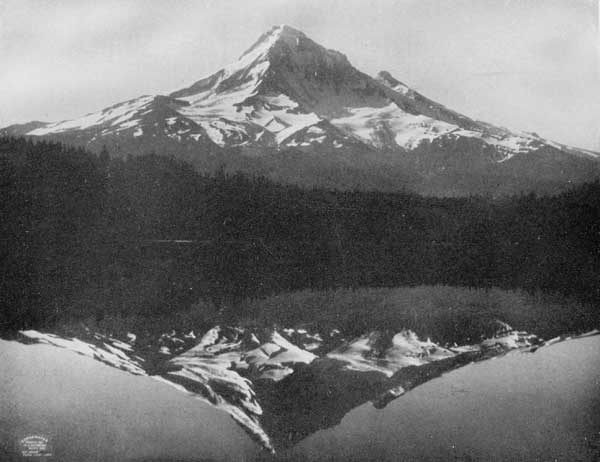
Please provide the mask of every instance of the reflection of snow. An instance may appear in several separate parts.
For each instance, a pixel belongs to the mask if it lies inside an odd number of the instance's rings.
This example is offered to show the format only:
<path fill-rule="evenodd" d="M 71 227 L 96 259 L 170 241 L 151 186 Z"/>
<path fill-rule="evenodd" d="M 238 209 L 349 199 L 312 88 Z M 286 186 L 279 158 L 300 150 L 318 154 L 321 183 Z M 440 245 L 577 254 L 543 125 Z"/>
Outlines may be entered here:
<path fill-rule="evenodd" d="M 431 362 L 454 356 L 453 352 L 437 345 L 429 340 L 422 342 L 414 332 L 405 330 L 392 337 L 376 332 L 363 336 L 327 354 L 327 357 L 341 361 L 347 364 L 346 368 L 358 371 L 378 371 L 390 377 L 399 369 L 409 366 L 419 366 Z"/>
<path fill-rule="evenodd" d="M 100 361 L 117 368 L 125 370 L 133 374 L 140 375 L 146 375 L 146 373 L 138 361 L 132 359 L 124 352 L 115 345 L 110 345 L 108 341 L 103 343 L 104 348 L 87 343 L 75 338 L 71 339 L 64 338 L 51 334 L 38 332 L 34 330 L 21 331 L 21 333 L 27 340 L 33 340 L 37 342 L 64 348 L 77 353 Z M 127 347 L 126 349 L 130 348 L 130 345 L 122 344 Z"/>
<path fill-rule="evenodd" d="M 164 333 L 156 340 L 149 366 L 136 350 L 139 340 L 135 333 L 126 332 L 124 341 L 97 333 L 87 331 L 88 342 L 30 330 L 21 332 L 24 339 L 67 349 L 137 375 L 147 375 L 144 365 L 155 373 L 154 377 L 194 396 L 228 413 L 265 448 L 272 449 L 271 441 L 258 420 L 263 410 L 255 395 L 253 380 L 277 382 L 293 374 L 297 364 L 314 364 L 319 371 L 319 364 L 331 360 L 334 365 L 327 373 L 333 379 L 358 380 L 357 376 L 339 373 L 345 370 L 369 373 L 379 373 L 387 385 L 387 390 L 374 399 L 374 405 L 381 407 L 401 395 L 407 390 L 445 371 L 458 367 L 468 361 L 485 359 L 513 349 L 527 349 L 540 344 L 535 336 L 514 330 L 505 323 L 495 322 L 492 336 L 475 345 L 444 348 L 429 340 L 423 341 L 411 330 L 403 330 L 397 334 L 375 331 L 339 346 L 320 359 L 309 350 L 316 351 L 323 347 L 323 337 L 318 333 L 311 333 L 307 328 L 269 329 L 248 329 L 217 326 L 198 336 L 193 331 Z M 326 335 L 330 340 L 341 338 L 341 332 L 335 328 Z M 421 367 L 431 371 L 421 376 Z M 404 369 L 415 365 L 419 369 Z"/>

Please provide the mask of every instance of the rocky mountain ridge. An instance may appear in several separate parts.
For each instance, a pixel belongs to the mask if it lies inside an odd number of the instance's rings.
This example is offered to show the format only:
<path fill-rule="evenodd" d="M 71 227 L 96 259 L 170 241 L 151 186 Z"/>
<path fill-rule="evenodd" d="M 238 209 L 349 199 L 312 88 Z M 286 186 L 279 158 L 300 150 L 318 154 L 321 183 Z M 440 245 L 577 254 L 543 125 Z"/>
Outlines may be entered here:
<path fill-rule="evenodd" d="M 471 119 L 425 97 L 382 70 L 374 79 L 353 67 L 345 55 L 317 44 L 301 32 L 285 24 L 269 30 L 235 62 L 187 87 L 165 95 L 145 95 L 76 119 L 53 123 L 35 122 L 3 128 L 0 134 L 45 137 L 98 150 L 106 144 L 113 155 L 135 155 L 153 151 L 177 156 L 206 171 L 224 165 L 232 169 L 267 175 L 279 180 L 309 185 L 331 186 L 322 177 L 340 175 L 340 181 L 329 181 L 335 186 L 356 182 L 355 177 L 364 177 L 362 188 L 411 189 L 428 194 L 451 195 L 486 192 L 514 192 L 529 185 L 543 192 L 573 183 L 593 179 L 600 171 L 597 153 L 552 142 L 532 133 L 519 133 Z M 480 185 L 495 180 L 497 185 Z"/>

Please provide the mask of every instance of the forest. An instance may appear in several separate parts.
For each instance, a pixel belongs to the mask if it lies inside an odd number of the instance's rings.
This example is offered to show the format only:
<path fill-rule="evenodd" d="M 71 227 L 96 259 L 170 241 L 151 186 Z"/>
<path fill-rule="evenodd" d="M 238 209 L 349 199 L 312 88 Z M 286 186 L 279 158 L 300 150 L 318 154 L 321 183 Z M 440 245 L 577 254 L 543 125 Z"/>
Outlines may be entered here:
<path fill-rule="evenodd" d="M 100 155 L 53 142 L 7 137 L 0 138 L 0 175 L 2 199 L 0 209 L 2 279 L 0 283 L 0 331 L 50 327 L 54 324 L 113 315 L 157 316 L 206 306 L 227 307 L 229 316 L 244 317 L 245 301 L 291 291 L 414 286 L 438 284 L 471 288 L 498 288 L 558 294 L 578 300 L 597 324 L 600 298 L 600 182 L 587 183 L 556 196 L 523 195 L 499 198 L 481 197 L 444 198 L 424 197 L 408 192 L 348 191 L 303 188 L 275 183 L 264 178 L 230 173 L 202 174 L 183 162 L 156 154 L 114 159 L 105 148 Z"/>

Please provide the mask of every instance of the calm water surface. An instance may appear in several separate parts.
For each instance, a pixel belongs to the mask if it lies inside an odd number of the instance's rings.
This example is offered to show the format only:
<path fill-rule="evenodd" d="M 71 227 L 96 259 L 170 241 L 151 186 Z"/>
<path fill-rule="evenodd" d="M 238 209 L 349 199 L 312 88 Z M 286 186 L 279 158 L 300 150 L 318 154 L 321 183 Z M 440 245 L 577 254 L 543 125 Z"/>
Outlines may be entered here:
<path fill-rule="evenodd" d="M 315 433 L 291 450 L 279 455 L 275 459 L 319 461 L 596 461 L 600 460 L 600 335 L 568 341 L 544 348 L 533 354 L 516 352 L 490 361 L 469 365 L 418 387 L 379 411 L 368 403 L 350 412 L 337 427 Z M 26 346 L 13 342 L 0 341 L 0 451 L 0 460 L 8 459 L 10 448 L 19 437 L 40 433 L 53 436 L 55 460 L 62 462 L 153 460 L 210 460 L 237 461 L 263 459 L 259 449 L 227 415 L 166 385 L 145 377 L 136 377 L 67 351 L 43 345 Z"/>
<path fill-rule="evenodd" d="M 357 461 L 566 461 L 600 461 L 600 335 L 563 342 L 543 348 L 534 353 L 514 352 L 503 357 L 467 366 L 426 383 L 389 404 L 384 410 L 377 410 L 370 404 L 363 405 L 346 415 L 339 426 L 313 435 L 279 458 L 298 460 Z"/>
<path fill-rule="evenodd" d="M 102 462 L 140 460 L 196 460 L 243 461 L 256 454 L 258 448 L 243 431 L 229 416 L 186 394 L 148 377 L 134 376 L 66 350 L 44 345 L 24 345 L 14 342 L 0 341 L 0 461 L 10 460 L 10 451 L 17 438 L 33 434 L 52 435 L 54 443 L 54 460 L 58 462 Z"/>

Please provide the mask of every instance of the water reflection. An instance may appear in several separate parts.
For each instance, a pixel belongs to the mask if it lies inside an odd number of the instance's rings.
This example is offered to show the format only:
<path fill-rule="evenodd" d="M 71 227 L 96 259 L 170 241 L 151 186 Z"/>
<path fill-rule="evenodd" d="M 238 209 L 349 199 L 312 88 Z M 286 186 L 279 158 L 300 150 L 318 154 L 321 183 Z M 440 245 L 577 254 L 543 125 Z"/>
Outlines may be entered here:
<path fill-rule="evenodd" d="M 98 461 L 103 462 L 135 460 L 139 461 L 216 460 L 225 461 L 246 460 L 259 450 L 246 434 L 225 414 L 169 386 L 147 377 L 133 376 L 63 349 L 41 345 L 24 345 L 0 340 L 0 460 L 9 460 L 15 456 L 14 444 L 22 435 L 37 434 L 51 435 L 53 442 L 55 460 L 62 462 Z"/>
<path fill-rule="evenodd" d="M 277 457 L 281 460 L 334 461 L 396 461 L 401 460 L 441 462 L 454 461 L 496 461 L 519 460 L 596 461 L 600 459 L 600 335 L 565 342 L 543 348 L 534 353 L 514 352 L 504 357 L 466 366 L 416 388 L 390 404 L 384 410 L 377 410 L 370 404 L 363 405 L 349 413 L 337 427 L 316 433 Z"/>

